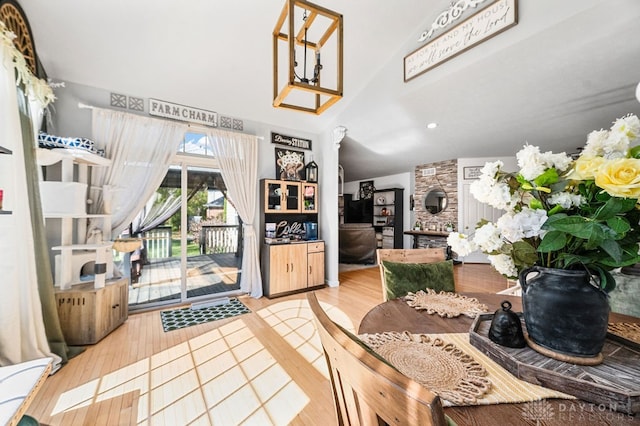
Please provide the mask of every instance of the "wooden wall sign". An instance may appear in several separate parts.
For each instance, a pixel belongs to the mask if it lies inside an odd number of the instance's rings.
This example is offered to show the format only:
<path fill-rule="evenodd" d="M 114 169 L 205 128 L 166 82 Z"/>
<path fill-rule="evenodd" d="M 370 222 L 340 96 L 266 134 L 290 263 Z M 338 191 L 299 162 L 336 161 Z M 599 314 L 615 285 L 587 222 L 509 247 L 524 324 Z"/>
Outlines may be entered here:
<path fill-rule="evenodd" d="M 149 99 L 149 114 L 156 116 L 200 124 L 213 127 L 217 127 L 217 114 L 216 112 L 190 107 L 182 105 L 154 99 Z"/>
<path fill-rule="evenodd" d="M 279 133 L 271 132 L 271 139 L 272 143 L 286 146 L 295 148 L 299 148 L 307 150 L 311 150 L 312 144 L 311 140 L 294 137 L 280 134 Z"/>
<path fill-rule="evenodd" d="M 412 79 L 484 41 L 517 24 L 517 0 L 498 0 L 468 18 L 404 57 L 404 81 L 407 82 Z"/>

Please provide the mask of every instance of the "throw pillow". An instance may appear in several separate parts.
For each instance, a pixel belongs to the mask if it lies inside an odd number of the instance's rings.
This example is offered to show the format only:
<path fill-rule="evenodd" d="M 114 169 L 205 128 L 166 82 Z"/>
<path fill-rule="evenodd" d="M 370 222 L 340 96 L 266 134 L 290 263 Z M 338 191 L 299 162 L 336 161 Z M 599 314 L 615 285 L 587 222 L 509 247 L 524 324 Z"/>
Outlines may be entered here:
<path fill-rule="evenodd" d="M 402 263 L 386 261 L 382 261 L 384 271 L 386 292 L 388 300 L 404 296 L 409 292 L 413 292 L 430 288 L 438 292 L 443 291 L 454 292 L 455 288 L 453 270 L 453 263 L 451 259 L 446 261 L 430 263 Z"/>

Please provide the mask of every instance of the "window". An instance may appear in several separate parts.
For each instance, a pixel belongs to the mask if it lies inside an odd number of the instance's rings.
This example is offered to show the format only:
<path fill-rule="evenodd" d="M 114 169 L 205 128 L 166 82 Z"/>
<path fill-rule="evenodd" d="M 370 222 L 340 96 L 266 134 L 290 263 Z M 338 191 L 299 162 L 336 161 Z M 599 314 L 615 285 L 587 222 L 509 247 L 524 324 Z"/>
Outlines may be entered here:
<path fill-rule="evenodd" d="M 178 154 L 183 154 L 198 155 L 212 157 L 214 156 L 211 144 L 207 136 L 203 134 L 199 133 L 195 133 L 187 132 L 185 136 L 178 149 Z"/>

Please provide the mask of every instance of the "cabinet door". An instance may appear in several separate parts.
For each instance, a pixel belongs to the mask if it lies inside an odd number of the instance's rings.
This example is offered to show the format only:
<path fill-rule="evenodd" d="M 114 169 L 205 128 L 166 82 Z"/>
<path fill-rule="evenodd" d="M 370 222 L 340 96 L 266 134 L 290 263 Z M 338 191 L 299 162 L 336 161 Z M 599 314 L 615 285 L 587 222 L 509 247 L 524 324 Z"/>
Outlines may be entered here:
<path fill-rule="evenodd" d="M 264 193 L 264 213 L 297 213 L 301 212 L 302 197 L 301 192 L 301 183 L 276 180 L 265 180 L 263 189 Z"/>
<path fill-rule="evenodd" d="M 290 277 L 290 290 L 296 290 L 305 289 L 307 286 L 307 244 L 303 243 L 299 244 L 290 244 L 290 260 L 291 264 Z"/>
<path fill-rule="evenodd" d="M 277 213 L 281 212 L 284 208 L 285 200 L 285 188 L 283 188 L 282 181 L 274 180 L 265 180 L 263 189 L 264 193 L 264 211 L 267 213 Z"/>
<path fill-rule="evenodd" d="M 282 184 L 285 196 L 285 202 L 283 207 L 284 211 L 288 213 L 297 212 L 301 212 L 301 184 L 298 182 L 283 182 Z"/>
<path fill-rule="evenodd" d="M 128 316 L 128 282 L 125 280 L 121 280 L 116 283 L 107 285 L 112 287 L 110 296 L 110 307 L 111 311 L 110 326 L 110 330 L 114 329 L 124 322 Z"/>
<path fill-rule="evenodd" d="M 302 200 L 301 211 L 304 213 L 318 213 L 318 203 L 317 184 L 313 183 L 302 183 L 301 186 L 302 196 Z"/>
<path fill-rule="evenodd" d="M 309 287 L 321 285 L 324 285 L 324 252 L 317 252 L 313 253 L 308 253 L 308 285 Z"/>
<path fill-rule="evenodd" d="M 290 276 L 291 264 L 289 250 L 289 245 L 276 245 L 274 246 L 269 246 L 269 291 L 270 295 L 286 292 L 291 290 L 290 285 Z"/>

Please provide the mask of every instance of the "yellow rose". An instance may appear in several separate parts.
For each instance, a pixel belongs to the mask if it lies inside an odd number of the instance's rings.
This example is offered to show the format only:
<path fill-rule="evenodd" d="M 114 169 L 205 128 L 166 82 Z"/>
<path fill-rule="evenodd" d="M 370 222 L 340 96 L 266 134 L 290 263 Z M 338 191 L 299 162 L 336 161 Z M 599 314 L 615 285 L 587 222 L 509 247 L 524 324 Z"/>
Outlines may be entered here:
<path fill-rule="evenodd" d="M 594 179 L 595 175 L 597 174 L 600 167 L 606 160 L 602 157 L 591 157 L 589 158 L 581 156 L 575 161 L 573 165 L 573 169 L 568 176 L 569 179 L 578 180 L 587 180 Z"/>
<path fill-rule="evenodd" d="M 640 199 L 640 159 L 628 158 L 621 158 L 606 161 L 599 167 L 598 172 L 595 177 L 595 182 L 597 186 L 603 189 L 612 196 Z"/>

